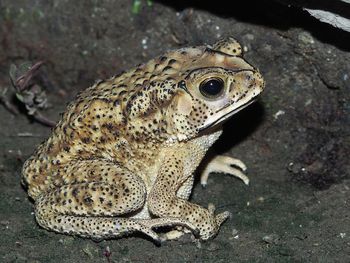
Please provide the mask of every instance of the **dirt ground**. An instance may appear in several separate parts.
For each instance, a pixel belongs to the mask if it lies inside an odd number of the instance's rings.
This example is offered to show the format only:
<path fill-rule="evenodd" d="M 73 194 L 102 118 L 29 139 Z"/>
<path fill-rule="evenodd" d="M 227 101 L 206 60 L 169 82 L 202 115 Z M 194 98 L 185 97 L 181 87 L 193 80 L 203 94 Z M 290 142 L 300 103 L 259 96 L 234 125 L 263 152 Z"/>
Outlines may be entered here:
<path fill-rule="evenodd" d="M 8 73 L 11 64 L 18 65 L 26 61 L 46 60 L 43 70 L 51 84 L 47 91 L 50 107 L 43 113 L 56 122 L 66 103 L 79 91 L 89 86 L 97 79 L 105 78 L 161 54 L 168 49 L 213 42 L 222 37 L 235 36 L 246 49 L 246 58 L 260 69 L 267 83 L 266 90 L 259 101 L 235 116 L 225 126 L 224 134 L 215 146 L 215 151 L 238 157 L 246 162 L 251 183 L 249 188 L 235 178 L 218 174 L 210 177 L 208 187 L 204 190 L 197 183 L 190 200 L 205 206 L 210 202 L 216 204 L 219 211 L 230 210 L 234 216 L 224 223 L 218 236 L 213 241 L 194 243 L 187 237 L 158 246 L 142 236 L 137 236 L 100 242 L 58 234 L 41 229 L 34 220 L 33 205 L 20 184 L 20 172 L 23 162 L 50 133 L 50 129 L 25 116 L 23 108 L 17 103 L 21 114 L 14 115 L 0 104 L 0 262 L 350 262 L 350 113 L 350 34 L 320 23 L 296 8 L 282 6 L 272 1 L 244 1 L 231 10 L 220 0 L 206 4 L 199 1 L 176 1 L 176 5 L 157 1 L 149 8 L 144 0 L 139 14 L 132 14 L 132 1 L 90 1 L 1 0 L 0 5 L 0 92 L 9 88 L 5 96 L 15 103 Z M 106 257 L 107 246 L 112 254 Z"/>

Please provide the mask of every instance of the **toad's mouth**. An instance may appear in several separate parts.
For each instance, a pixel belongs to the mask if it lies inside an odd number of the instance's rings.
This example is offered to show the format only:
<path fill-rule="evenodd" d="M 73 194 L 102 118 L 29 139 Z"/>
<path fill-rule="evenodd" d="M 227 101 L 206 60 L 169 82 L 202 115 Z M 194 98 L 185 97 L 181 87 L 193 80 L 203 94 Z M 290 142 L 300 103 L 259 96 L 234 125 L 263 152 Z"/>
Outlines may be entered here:
<path fill-rule="evenodd" d="M 199 129 L 199 132 L 215 127 L 219 124 L 222 124 L 231 117 L 235 114 L 251 104 L 256 101 L 256 98 L 252 98 L 252 99 L 244 103 L 233 110 L 230 110 L 230 109 L 233 104 L 230 104 L 223 108 L 221 111 L 222 112 L 218 119 L 213 122 L 206 124 Z"/>

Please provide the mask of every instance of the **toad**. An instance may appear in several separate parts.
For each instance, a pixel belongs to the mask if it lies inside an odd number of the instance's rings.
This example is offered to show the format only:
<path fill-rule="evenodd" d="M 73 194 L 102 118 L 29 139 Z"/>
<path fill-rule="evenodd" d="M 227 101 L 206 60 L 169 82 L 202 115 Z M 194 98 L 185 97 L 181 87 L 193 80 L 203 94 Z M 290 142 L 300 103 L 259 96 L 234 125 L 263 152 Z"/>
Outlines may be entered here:
<path fill-rule="evenodd" d="M 212 45 L 184 48 L 168 52 L 117 76 L 98 82 L 78 95 L 76 99 L 70 104 L 50 136 L 23 165 L 22 180 L 35 204 L 35 216 L 39 225 L 48 230 L 97 239 L 113 238 L 140 231 L 156 241 L 162 240 L 155 229 L 163 226 L 190 231 L 202 240 L 210 239 L 218 233 L 220 226 L 230 215 L 228 211 L 216 214 L 214 205 L 210 204 L 205 208 L 188 201 L 193 186 L 195 170 L 210 147 L 221 136 L 223 123 L 234 114 L 253 102 L 265 87 L 261 73 L 243 58 L 241 45 L 232 38 L 227 38 Z M 221 172 L 231 174 L 248 183 L 248 179 L 244 173 L 245 166 L 240 160 L 225 156 L 218 156 L 208 163 L 201 177 L 201 184 L 206 186 L 209 172 Z"/>

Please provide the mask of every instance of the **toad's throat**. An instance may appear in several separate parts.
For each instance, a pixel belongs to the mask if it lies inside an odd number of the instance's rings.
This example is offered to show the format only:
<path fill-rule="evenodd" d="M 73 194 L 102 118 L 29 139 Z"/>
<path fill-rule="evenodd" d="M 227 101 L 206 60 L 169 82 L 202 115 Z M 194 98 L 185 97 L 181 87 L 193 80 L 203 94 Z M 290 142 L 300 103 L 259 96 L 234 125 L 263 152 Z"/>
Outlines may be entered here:
<path fill-rule="evenodd" d="M 228 110 L 229 109 L 231 105 L 229 105 L 224 109 L 227 109 L 228 111 L 223 113 L 217 120 L 211 123 L 206 124 L 198 130 L 200 131 L 200 132 L 207 129 L 212 128 L 218 125 L 223 123 L 236 113 L 240 111 L 251 104 L 257 100 L 254 98 L 252 98 L 252 99 L 246 102 L 235 109 L 231 111 Z"/>

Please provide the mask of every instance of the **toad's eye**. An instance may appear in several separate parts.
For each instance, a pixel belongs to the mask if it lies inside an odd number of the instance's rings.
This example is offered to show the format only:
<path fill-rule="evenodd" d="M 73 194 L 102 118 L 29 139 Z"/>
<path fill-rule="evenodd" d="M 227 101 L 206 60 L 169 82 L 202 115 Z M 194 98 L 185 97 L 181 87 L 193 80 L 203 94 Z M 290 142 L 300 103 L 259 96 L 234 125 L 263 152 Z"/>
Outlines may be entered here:
<path fill-rule="evenodd" d="M 218 78 L 211 78 L 206 80 L 205 80 L 200 84 L 199 89 L 201 93 L 204 97 L 213 99 L 218 97 L 221 95 L 224 90 L 224 82 L 222 79 Z"/>

